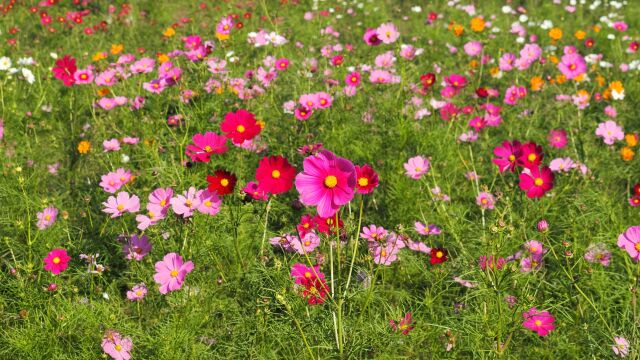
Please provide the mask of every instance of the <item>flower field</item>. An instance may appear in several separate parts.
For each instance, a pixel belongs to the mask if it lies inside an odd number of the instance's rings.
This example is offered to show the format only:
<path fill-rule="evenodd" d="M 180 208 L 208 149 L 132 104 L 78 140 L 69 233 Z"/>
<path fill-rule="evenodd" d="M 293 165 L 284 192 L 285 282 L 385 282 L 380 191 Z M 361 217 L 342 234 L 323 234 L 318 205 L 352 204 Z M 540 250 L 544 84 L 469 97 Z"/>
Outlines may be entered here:
<path fill-rule="evenodd" d="M 639 133 L 640 11 L 634 1 L 568 0 L 529 1 L 247 0 L 204 1 L 0 0 L 0 313 L 0 359 L 419 359 L 438 358 L 577 359 L 640 358 L 640 263 L 640 198 Z"/>

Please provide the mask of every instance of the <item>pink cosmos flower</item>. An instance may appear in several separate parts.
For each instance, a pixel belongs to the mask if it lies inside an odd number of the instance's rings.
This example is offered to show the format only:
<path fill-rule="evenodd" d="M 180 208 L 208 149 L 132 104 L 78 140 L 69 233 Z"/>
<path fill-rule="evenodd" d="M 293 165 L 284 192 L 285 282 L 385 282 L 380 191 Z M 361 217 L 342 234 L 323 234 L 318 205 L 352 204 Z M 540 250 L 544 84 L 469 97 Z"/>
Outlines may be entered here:
<path fill-rule="evenodd" d="M 330 151 L 324 150 L 319 153 L 305 158 L 303 165 L 303 171 L 296 176 L 295 181 L 296 188 L 300 194 L 300 201 L 305 205 L 313 205 L 317 206 L 317 212 L 321 217 L 328 218 L 334 216 L 338 209 L 343 205 L 349 202 L 354 197 L 354 189 L 356 185 L 356 173 L 354 165 L 348 160 L 336 156 Z"/>
<path fill-rule="evenodd" d="M 624 139 L 624 133 L 623 128 L 618 125 L 615 121 L 609 120 L 599 124 L 595 132 L 596 136 L 600 137 L 604 139 L 604 143 L 608 145 L 612 145 L 616 141 L 620 141 Z"/>
<path fill-rule="evenodd" d="M 312 267 L 307 267 L 305 264 L 297 263 L 292 266 L 290 276 L 294 278 L 295 284 L 300 285 L 312 278 L 319 278 L 320 280 L 324 280 L 325 276 L 320 270 L 320 265 L 316 265 Z"/>
<path fill-rule="evenodd" d="M 417 156 L 409 159 L 404 165 L 405 171 L 406 169 L 405 175 L 413 179 L 419 179 L 430 170 L 430 160 L 421 156 Z"/>
<path fill-rule="evenodd" d="M 529 311 L 522 313 L 525 320 L 523 323 L 524 327 L 535 332 L 540 336 L 544 337 L 551 331 L 555 329 L 554 323 L 555 319 L 549 312 L 545 311 L 540 311 L 533 307 Z"/>
<path fill-rule="evenodd" d="M 612 347 L 613 352 L 618 356 L 622 358 L 626 357 L 628 355 L 629 349 L 629 344 L 628 340 L 622 337 L 614 337 L 614 343 L 615 343 Z"/>
<path fill-rule="evenodd" d="M 115 196 L 117 197 L 111 196 L 106 200 L 108 201 L 102 203 L 105 207 L 103 210 L 103 212 L 110 214 L 112 218 L 118 217 L 123 215 L 124 213 L 129 212 L 133 213 L 139 211 L 140 207 L 140 203 L 139 198 L 135 195 L 131 196 L 128 192 L 120 192 Z"/>
<path fill-rule="evenodd" d="M 48 253 L 48 255 L 42 260 L 45 264 L 44 269 L 51 272 L 52 274 L 56 275 L 63 271 L 68 267 L 68 263 L 71 259 L 68 255 L 66 249 L 57 248 Z"/>
<path fill-rule="evenodd" d="M 197 191 L 195 187 L 191 187 L 181 195 L 178 195 L 170 200 L 170 203 L 174 212 L 178 215 L 180 215 L 186 218 L 192 216 L 194 211 L 200 207 L 201 200 L 198 196 Z"/>
<path fill-rule="evenodd" d="M 181 288 L 187 274 L 194 269 L 194 264 L 190 261 L 183 263 L 182 257 L 178 254 L 172 252 L 165 255 L 162 261 L 156 262 L 155 265 L 156 272 L 154 275 L 154 281 L 159 284 L 159 290 L 161 294 L 166 294 L 171 291 L 179 290 Z"/>
<path fill-rule="evenodd" d="M 361 75 L 359 72 L 355 71 L 350 73 L 345 76 L 345 82 L 347 86 L 356 87 L 360 84 L 361 80 Z"/>
<path fill-rule="evenodd" d="M 480 192 L 476 198 L 476 202 L 481 208 L 486 209 L 494 209 L 495 200 L 494 196 L 490 193 L 486 192 Z"/>
<path fill-rule="evenodd" d="M 417 220 L 414 224 L 414 228 L 416 231 L 418 233 L 425 236 L 437 235 L 441 234 L 441 229 L 437 226 L 435 224 L 431 224 L 427 226 L 424 224 L 418 221 Z"/>
<path fill-rule="evenodd" d="M 373 224 L 372 224 L 367 227 L 363 227 L 360 236 L 364 239 L 370 242 L 374 242 L 383 241 L 388 235 L 388 231 L 382 227 L 379 227 Z"/>
<path fill-rule="evenodd" d="M 410 250 L 427 254 L 431 254 L 431 248 L 424 243 L 422 242 L 417 242 L 413 241 L 410 239 L 408 239 L 407 244 L 407 246 Z"/>
<path fill-rule="evenodd" d="M 608 266 L 610 262 L 612 256 L 611 252 L 607 250 L 605 243 L 596 243 L 598 244 L 593 244 L 588 247 L 585 253 L 584 257 L 585 261 L 592 263 L 599 263 L 604 266 Z"/>
<path fill-rule="evenodd" d="M 571 80 L 576 78 L 583 74 L 585 74 L 587 70 L 587 66 L 585 61 L 583 57 L 576 53 L 570 53 L 562 56 L 561 61 L 558 65 L 558 68 L 567 79 Z"/>
<path fill-rule="evenodd" d="M 471 42 L 467 42 L 464 46 L 465 53 L 469 56 L 474 57 L 478 56 L 482 53 L 483 47 L 482 43 L 478 41 L 469 41 Z"/>
<path fill-rule="evenodd" d="M 130 351 L 133 347 L 133 344 L 130 338 L 122 338 L 120 334 L 112 330 L 108 330 L 104 337 L 101 345 L 104 352 L 115 360 L 127 360 L 131 359 Z"/>
<path fill-rule="evenodd" d="M 139 301 L 143 299 L 146 295 L 148 291 L 148 290 L 144 283 L 134 285 L 130 291 L 127 291 L 127 298 L 132 301 Z"/>
<path fill-rule="evenodd" d="M 169 188 L 158 188 L 153 191 L 148 197 L 149 203 L 156 205 L 163 208 L 166 208 L 170 206 L 170 201 L 174 193 L 173 188 L 167 187 Z"/>
<path fill-rule="evenodd" d="M 311 231 L 305 234 L 302 238 L 295 237 L 295 240 L 290 242 L 291 248 L 301 255 L 307 254 L 315 250 L 320 244 L 320 238 L 315 232 Z"/>
<path fill-rule="evenodd" d="M 127 260 L 132 260 L 141 261 L 152 249 L 152 244 L 148 241 L 148 237 L 145 235 L 138 237 L 137 235 L 133 234 L 123 246 L 123 252 Z"/>
<path fill-rule="evenodd" d="M 576 167 L 576 165 L 571 158 L 567 157 L 565 158 L 558 158 L 554 159 L 550 162 L 549 167 L 553 172 L 567 172 L 572 169 Z"/>
<path fill-rule="evenodd" d="M 392 77 L 391 73 L 385 70 L 376 69 L 376 70 L 371 71 L 370 74 L 369 80 L 371 83 L 378 84 L 386 84 L 391 82 L 392 81 Z"/>
<path fill-rule="evenodd" d="M 196 195 L 198 198 L 200 203 L 197 209 L 201 213 L 212 216 L 218 214 L 221 208 L 222 200 L 218 196 L 216 192 L 211 192 L 206 189 L 198 191 Z"/>
<path fill-rule="evenodd" d="M 38 220 L 37 224 L 37 228 L 40 230 L 46 229 L 55 223 L 58 214 L 58 210 L 52 206 L 45 208 L 42 212 L 38 212 L 36 215 Z"/>
<path fill-rule="evenodd" d="M 397 255 L 400 249 L 395 242 L 393 243 L 389 243 L 371 248 L 373 262 L 379 265 L 389 266 L 398 259 Z"/>
<path fill-rule="evenodd" d="M 618 237 L 617 245 L 622 249 L 626 250 L 629 255 L 633 260 L 637 262 L 640 258 L 640 226 L 631 226 L 623 233 Z"/>
<path fill-rule="evenodd" d="M 137 228 L 140 230 L 145 230 L 150 226 L 154 225 L 166 217 L 168 207 L 163 207 L 150 203 L 148 203 L 146 207 L 147 213 L 145 214 L 140 214 L 136 215 L 136 222 L 138 222 Z"/>
<path fill-rule="evenodd" d="M 382 43 L 382 39 L 381 41 L 377 34 L 377 29 L 371 29 L 371 28 L 366 30 L 363 36 L 363 39 L 367 45 L 372 46 L 376 46 Z"/>
<path fill-rule="evenodd" d="M 390 44 L 394 42 L 399 38 L 400 34 L 396 26 L 392 23 L 384 23 L 379 26 L 376 31 L 377 38 L 381 40 L 384 44 Z"/>
<path fill-rule="evenodd" d="M 115 151 L 119 151 L 120 149 L 120 144 L 118 140 L 118 139 L 113 138 L 115 139 L 105 140 L 103 143 L 103 150 L 104 152 Z"/>

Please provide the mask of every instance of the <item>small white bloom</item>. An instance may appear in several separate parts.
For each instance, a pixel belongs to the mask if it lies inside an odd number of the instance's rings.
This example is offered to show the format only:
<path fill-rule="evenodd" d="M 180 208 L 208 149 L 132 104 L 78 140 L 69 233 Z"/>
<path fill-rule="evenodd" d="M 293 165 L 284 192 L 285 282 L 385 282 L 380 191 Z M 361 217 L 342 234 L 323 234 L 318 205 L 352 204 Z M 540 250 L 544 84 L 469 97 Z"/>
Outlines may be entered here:
<path fill-rule="evenodd" d="M 415 13 L 419 13 L 422 12 L 422 8 L 419 6 L 413 6 L 411 9 L 411 11 Z"/>
<path fill-rule="evenodd" d="M 0 71 L 5 71 L 11 68 L 12 64 L 11 59 L 5 56 L 0 58 Z"/>

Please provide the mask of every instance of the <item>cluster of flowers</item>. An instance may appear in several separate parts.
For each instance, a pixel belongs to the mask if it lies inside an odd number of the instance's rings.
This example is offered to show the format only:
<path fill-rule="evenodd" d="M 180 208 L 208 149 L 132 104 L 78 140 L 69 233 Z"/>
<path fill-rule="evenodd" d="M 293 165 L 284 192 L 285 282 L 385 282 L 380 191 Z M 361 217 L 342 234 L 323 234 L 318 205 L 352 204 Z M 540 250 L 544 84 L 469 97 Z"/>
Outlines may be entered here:
<path fill-rule="evenodd" d="M 518 168 L 523 168 L 518 178 L 520 179 L 519 186 L 526 194 L 530 198 L 539 198 L 553 188 L 554 182 L 554 174 L 548 166 L 542 166 L 542 160 L 544 156 L 542 151 L 542 147 L 533 142 L 522 144 L 515 139 L 514 141 L 504 141 L 501 146 L 496 147 L 493 151 L 495 156 L 492 161 L 499 169 L 501 173 L 508 170 L 513 172 Z"/>
<path fill-rule="evenodd" d="M 36 65 L 35 61 L 31 57 L 21 58 L 17 60 L 17 64 L 22 66 L 18 68 L 13 66 L 12 60 L 8 57 L 4 56 L 0 58 L 0 72 L 6 72 L 8 76 L 18 75 L 18 77 L 26 81 L 27 83 L 32 84 L 35 82 L 35 77 L 32 71 L 25 66 Z"/>

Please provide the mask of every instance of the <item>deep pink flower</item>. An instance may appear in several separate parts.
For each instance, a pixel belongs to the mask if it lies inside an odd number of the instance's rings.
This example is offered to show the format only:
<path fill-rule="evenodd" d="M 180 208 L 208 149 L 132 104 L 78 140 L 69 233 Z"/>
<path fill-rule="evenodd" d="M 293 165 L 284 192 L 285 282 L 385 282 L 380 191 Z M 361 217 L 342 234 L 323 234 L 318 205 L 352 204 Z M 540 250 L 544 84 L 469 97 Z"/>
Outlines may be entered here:
<path fill-rule="evenodd" d="M 296 176 L 295 181 L 296 188 L 300 194 L 300 201 L 305 205 L 315 205 L 319 216 L 327 218 L 334 216 L 338 209 L 343 205 L 348 203 L 354 197 L 354 189 L 356 185 L 356 172 L 354 166 L 350 161 L 336 156 L 330 151 L 324 150 L 318 154 L 310 156 L 305 159 L 303 163 L 304 170 Z"/>
<path fill-rule="evenodd" d="M 414 327 L 414 321 L 412 320 L 412 316 L 410 312 L 408 312 L 396 325 L 396 321 L 392 320 L 391 319 L 389 323 L 391 328 L 396 331 L 400 332 L 404 335 L 408 335 L 408 334 Z"/>
<path fill-rule="evenodd" d="M 68 263 L 71 259 L 68 255 L 66 249 L 57 248 L 48 253 L 48 255 L 42 260 L 45 264 L 44 269 L 50 271 L 52 274 L 56 275 L 63 271 L 68 267 Z"/>
<path fill-rule="evenodd" d="M 516 140 L 512 141 L 514 142 L 504 141 L 501 146 L 494 148 L 493 152 L 496 157 L 491 161 L 498 166 L 501 173 L 507 170 L 507 169 L 512 172 L 514 171 L 517 164 L 517 160 L 521 155 L 522 151 L 522 147 L 520 142 Z"/>
<path fill-rule="evenodd" d="M 522 325 L 526 328 L 535 332 L 540 336 L 545 336 L 551 331 L 555 329 L 554 323 L 555 319 L 549 312 L 545 311 L 540 311 L 533 307 L 529 311 L 522 313 L 525 320 Z"/>
<path fill-rule="evenodd" d="M 65 86 L 72 86 L 75 84 L 75 80 L 74 75 L 77 70 L 76 61 L 74 58 L 69 55 L 65 55 L 62 59 L 57 60 L 52 70 L 54 77 L 62 81 Z"/>
<path fill-rule="evenodd" d="M 537 167 L 527 168 L 519 175 L 520 180 L 519 187 L 523 190 L 527 192 L 527 197 L 532 198 L 540 198 L 548 191 L 553 188 L 554 175 L 550 169 L 546 166 L 541 168 Z"/>
<path fill-rule="evenodd" d="M 204 134 L 195 134 L 192 139 L 194 144 L 187 145 L 185 152 L 194 162 L 210 162 L 210 157 L 214 154 L 224 154 L 227 150 L 226 141 L 226 137 L 217 134 L 213 132 L 207 132 Z"/>
<path fill-rule="evenodd" d="M 549 133 L 548 140 L 551 147 L 554 147 L 560 149 L 565 147 L 567 143 L 567 134 L 565 130 L 563 129 L 554 129 L 556 130 L 551 130 Z"/>
<path fill-rule="evenodd" d="M 152 250 L 152 246 L 148 239 L 147 235 L 138 236 L 134 234 L 128 240 L 123 247 L 123 252 L 126 259 L 140 261 Z"/>
<path fill-rule="evenodd" d="M 171 291 L 179 290 L 181 288 L 187 274 L 194 269 L 194 264 L 190 261 L 183 263 L 182 257 L 176 253 L 169 253 L 164 256 L 163 260 L 155 263 L 155 268 L 156 272 L 154 276 L 154 281 L 160 285 L 159 290 L 161 294 L 166 294 Z"/>

